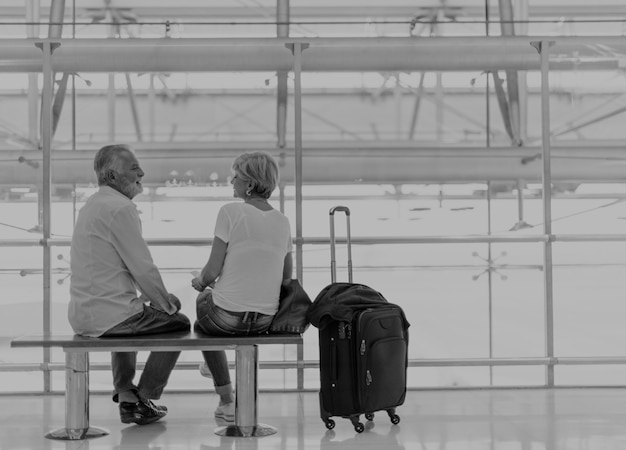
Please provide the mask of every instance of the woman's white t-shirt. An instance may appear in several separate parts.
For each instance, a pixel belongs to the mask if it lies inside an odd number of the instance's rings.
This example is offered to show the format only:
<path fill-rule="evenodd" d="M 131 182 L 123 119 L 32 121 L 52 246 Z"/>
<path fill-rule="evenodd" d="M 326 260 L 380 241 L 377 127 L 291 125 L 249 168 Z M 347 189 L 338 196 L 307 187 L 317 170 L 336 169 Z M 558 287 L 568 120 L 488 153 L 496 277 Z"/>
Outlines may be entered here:
<path fill-rule="evenodd" d="M 278 308 L 278 302 L 283 275 L 283 268 L 285 256 L 292 251 L 292 241 L 289 221 L 281 212 L 274 209 L 263 211 L 246 203 L 228 203 L 219 210 L 214 235 L 228 244 L 223 268 L 213 290 L 213 298 L 216 305 L 228 311 L 241 312 L 248 311 L 271 315 L 275 314 Z"/>

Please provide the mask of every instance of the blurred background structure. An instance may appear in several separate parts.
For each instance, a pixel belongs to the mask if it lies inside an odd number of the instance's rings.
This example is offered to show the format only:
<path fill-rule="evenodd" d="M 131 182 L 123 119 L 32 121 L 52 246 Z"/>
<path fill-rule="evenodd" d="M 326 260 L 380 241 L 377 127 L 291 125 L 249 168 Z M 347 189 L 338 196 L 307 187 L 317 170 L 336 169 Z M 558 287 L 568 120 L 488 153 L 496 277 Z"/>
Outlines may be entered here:
<path fill-rule="evenodd" d="M 624 386 L 626 378 L 624 309 L 626 161 L 624 114 L 626 110 L 626 5 L 621 0 L 373 0 L 369 1 L 271 0 L 3 0 L 0 5 L 0 225 L 0 385 L 5 392 L 63 392 L 63 356 L 51 351 L 16 352 L 7 346 L 12 336 L 67 330 L 69 243 L 77 212 L 96 186 L 91 163 L 96 150 L 107 143 L 124 142 L 135 148 L 146 175 L 144 194 L 137 198 L 146 235 L 169 288 L 183 299 L 186 312 L 194 311 L 190 275 L 207 261 L 216 211 L 231 199 L 230 162 L 242 151 L 267 150 L 281 163 L 281 185 L 271 199 L 291 220 L 295 240 L 296 274 L 312 297 L 329 282 L 328 208 L 343 203 L 352 209 L 355 280 L 371 285 L 404 308 L 411 323 L 410 388 Z M 275 349 L 261 355 L 261 389 L 314 390 L 318 385 L 316 329 L 307 331 L 303 350 Z M 195 372 L 200 355 L 184 355 L 174 376 L 186 380 L 171 389 L 206 389 Z M 110 377 L 107 358 L 93 361 L 92 386 L 107 391 Z"/>

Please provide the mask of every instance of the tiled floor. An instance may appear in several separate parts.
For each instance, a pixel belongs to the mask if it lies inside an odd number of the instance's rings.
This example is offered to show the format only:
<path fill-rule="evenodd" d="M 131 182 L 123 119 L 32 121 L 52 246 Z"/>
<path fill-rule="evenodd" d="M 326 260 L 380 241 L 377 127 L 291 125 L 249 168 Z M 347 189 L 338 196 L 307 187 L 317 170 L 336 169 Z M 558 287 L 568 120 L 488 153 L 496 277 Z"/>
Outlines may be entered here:
<path fill-rule="evenodd" d="M 170 412 L 164 420 L 148 426 L 124 425 L 120 423 L 116 407 L 106 395 L 92 395 L 90 408 L 91 424 L 109 430 L 108 436 L 82 441 L 55 441 L 44 438 L 45 433 L 62 426 L 64 418 L 64 398 L 60 396 L 0 396 L 0 450 L 43 449 L 140 449 L 195 449 L 202 450 L 221 449 L 340 450 L 487 449 L 564 449 L 609 450 L 626 449 L 626 389 L 561 389 L 550 390 L 539 389 L 426 391 L 409 391 L 405 404 L 397 409 L 402 422 L 392 426 L 386 413 L 378 413 L 363 433 L 356 433 L 348 420 L 336 417 L 336 428 L 328 431 L 319 417 L 317 393 L 260 393 L 259 398 L 259 421 L 278 428 L 277 434 L 260 438 L 239 438 L 221 437 L 213 433 L 218 426 L 211 414 L 217 398 L 212 394 L 166 394 L 159 403 L 167 405 Z"/>

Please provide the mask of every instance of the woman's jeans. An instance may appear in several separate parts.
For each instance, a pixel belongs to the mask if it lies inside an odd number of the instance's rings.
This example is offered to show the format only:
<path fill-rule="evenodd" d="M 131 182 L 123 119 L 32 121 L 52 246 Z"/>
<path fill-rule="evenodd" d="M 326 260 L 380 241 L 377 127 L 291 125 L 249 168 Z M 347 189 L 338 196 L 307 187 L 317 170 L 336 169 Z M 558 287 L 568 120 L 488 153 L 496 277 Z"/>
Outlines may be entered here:
<path fill-rule="evenodd" d="M 119 392 L 134 391 L 140 398 L 149 399 L 159 399 L 168 381 L 170 374 L 173 369 L 180 354 L 180 350 L 172 352 L 150 352 L 137 387 L 133 382 L 136 370 L 137 352 L 112 352 L 111 357 L 114 389 L 113 400 L 117 403 Z M 134 336 L 181 331 L 188 331 L 190 327 L 190 321 L 188 317 L 180 313 L 170 315 L 145 303 L 143 311 L 133 316 L 104 333 L 101 337 Z"/>
<path fill-rule="evenodd" d="M 194 325 L 195 330 L 209 335 L 218 336 L 251 335 L 264 334 L 269 328 L 274 316 L 253 312 L 234 312 L 228 311 L 214 304 L 211 290 L 206 290 L 197 297 L 197 319 Z M 227 385 L 231 383 L 227 360 L 225 351 L 202 351 L 203 356 L 213 376 L 215 387 Z"/>

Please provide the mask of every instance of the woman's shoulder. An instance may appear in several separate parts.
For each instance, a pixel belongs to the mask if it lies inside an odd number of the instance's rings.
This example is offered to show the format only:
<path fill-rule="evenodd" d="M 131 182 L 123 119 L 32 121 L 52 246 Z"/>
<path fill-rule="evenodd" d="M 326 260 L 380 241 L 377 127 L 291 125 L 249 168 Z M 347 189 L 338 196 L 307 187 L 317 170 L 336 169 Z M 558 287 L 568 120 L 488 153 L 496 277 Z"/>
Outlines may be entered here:
<path fill-rule="evenodd" d="M 254 213 L 258 211 L 262 211 L 253 206 L 249 205 L 244 202 L 232 202 L 224 204 L 220 209 L 224 211 L 230 216 L 239 215 L 255 215 Z M 280 221 L 283 221 L 289 223 L 288 217 L 279 210 L 275 208 L 272 208 L 262 213 L 273 215 Z"/>
<path fill-rule="evenodd" d="M 243 208 L 244 203 L 242 202 L 232 202 L 222 205 L 221 209 L 227 211 L 241 211 L 245 208 Z"/>

